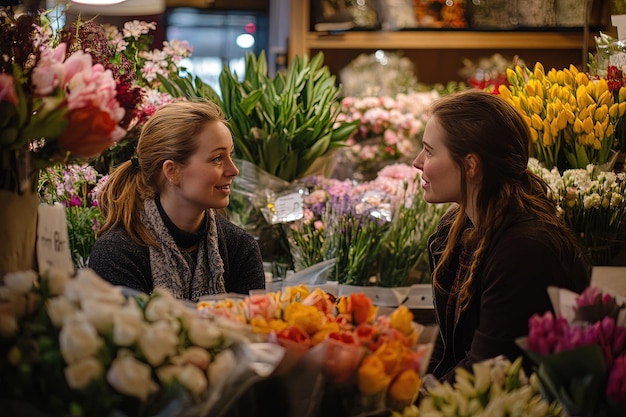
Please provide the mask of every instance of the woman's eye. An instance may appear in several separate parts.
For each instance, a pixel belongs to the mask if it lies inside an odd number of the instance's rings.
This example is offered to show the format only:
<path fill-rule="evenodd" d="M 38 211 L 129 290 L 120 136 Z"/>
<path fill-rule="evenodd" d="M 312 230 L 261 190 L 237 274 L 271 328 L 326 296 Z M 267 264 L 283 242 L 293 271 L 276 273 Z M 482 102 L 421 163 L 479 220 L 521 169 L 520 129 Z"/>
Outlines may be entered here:
<path fill-rule="evenodd" d="M 223 158 L 220 154 L 219 156 L 215 157 L 212 161 L 213 162 L 221 162 Z"/>

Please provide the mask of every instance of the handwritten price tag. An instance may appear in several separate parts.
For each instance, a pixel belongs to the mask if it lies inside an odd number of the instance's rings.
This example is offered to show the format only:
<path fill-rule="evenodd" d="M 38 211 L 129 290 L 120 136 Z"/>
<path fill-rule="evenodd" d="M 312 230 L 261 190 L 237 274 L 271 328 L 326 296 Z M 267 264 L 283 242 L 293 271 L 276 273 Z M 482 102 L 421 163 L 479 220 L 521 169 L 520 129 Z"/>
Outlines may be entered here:
<path fill-rule="evenodd" d="M 51 268 L 59 269 L 70 274 L 74 274 L 74 267 L 70 253 L 67 223 L 64 206 L 57 204 L 53 205 L 45 204 L 40 204 L 38 208 L 37 242 L 36 247 L 37 254 L 38 270 L 43 272 Z"/>

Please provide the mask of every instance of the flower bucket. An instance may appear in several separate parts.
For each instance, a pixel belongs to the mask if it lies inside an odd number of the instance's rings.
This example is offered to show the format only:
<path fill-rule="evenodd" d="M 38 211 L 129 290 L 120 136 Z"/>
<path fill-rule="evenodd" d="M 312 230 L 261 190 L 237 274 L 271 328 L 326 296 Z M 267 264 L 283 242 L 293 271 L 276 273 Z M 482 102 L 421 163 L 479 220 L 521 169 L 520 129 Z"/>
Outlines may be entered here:
<path fill-rule="evenodd" d="M 10 272 L 35 269 L 35 254 L 38 201 L 37 193 L 29 192 L 22 194 L 5 190 L 0 190 L 0 227 L 0 278 Z"/>

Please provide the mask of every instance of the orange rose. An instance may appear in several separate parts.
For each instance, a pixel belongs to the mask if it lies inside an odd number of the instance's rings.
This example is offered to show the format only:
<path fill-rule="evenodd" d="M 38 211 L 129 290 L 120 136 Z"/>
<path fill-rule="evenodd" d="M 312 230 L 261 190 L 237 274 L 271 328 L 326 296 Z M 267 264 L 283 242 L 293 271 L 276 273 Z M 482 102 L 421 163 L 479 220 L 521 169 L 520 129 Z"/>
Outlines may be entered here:
<path fill-rule="evenodd" d="M 304 347 L 310 347 L 312 342 L 304 330 L 297 326 L 289 325 L 276 334 L 279 341 L 287 340 L 295 343 Z"/>
<path fill-rule="evenodd" d="M 392 410 L 401 411 L 407 406 L 413 403 L 416 398 L 421 385 L 421 380 L 417 372 L 412 369 L 408 369 L 401 372 L 392 382 L 388 392 L 389 399 L 388 404 L 391 406 Z"/>
<path fill-rule="evenodd" d="M 70 122 L 59 138 L 58 143 L 60 147 L 75 156 L 83 158 L 95 157 L 113 145 L 116 139 L 112 134 L 116 131 L 117 123 L 111 116 L 109 112 L 103 111 L 95 107 L 85 107 L 72 110 L 67 113 L 66 117 Z"/>
<path fill-rule="evenodd" d="M 335 301 L 335 297 L 331 294 L 325 292 L 319 288 L 315 288 L 302 302 L 303 305 L 313 306 L 325 314 L 332 313 L 334 308 Z"/>
<path fill-rule="evenodd" d="M 358 369 L 357 376 L 357 383 L 360 392 L 365 395 L 374 395 L 378 393 L 386 391 L 391 381 L 390 376 L 386 374 L 384 365 L 380 358 L 375 355 L 371 355 L 365 357 Z"/>
<path fill-rule="evenodd" d="M 373 306 L 371 299 L 362 293 L 351 293 L 347 297 L 343 296 L 339 298 L 337 305 L 338 310 L 340 314 L 350 314 L 354 323 L 357 324 L 373 321 L 378 311 L 377 307 Z"/>
<path fill-rule="evenodd" d="M 380 329 L 376 326 L 369 323 L 361 323 L 356 327 L 355 332 L 361 344 L 371 351 L 375 351 L 380 345 L 381 340 L 380 335 Z"/>

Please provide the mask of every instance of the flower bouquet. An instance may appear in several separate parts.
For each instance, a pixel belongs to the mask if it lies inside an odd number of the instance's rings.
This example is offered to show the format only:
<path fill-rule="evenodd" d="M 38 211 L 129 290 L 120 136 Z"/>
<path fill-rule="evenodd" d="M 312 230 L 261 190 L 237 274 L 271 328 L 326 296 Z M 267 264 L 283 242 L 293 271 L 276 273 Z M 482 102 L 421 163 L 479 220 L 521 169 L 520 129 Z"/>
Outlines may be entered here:
<path fill-rule="evenodd" d="M 609 265 L 618 247 L 611 246 L 619 241 L 619 234 L 626 216 L 626 173 L 620 173 L 601 171 L 597 166 L 589 165 L 584 169 L 575 169 L 565 170 L 561 175 L 556 168 L 549 170 L 541 166 L 536 159 L 531 158 L 528 165 L 529 169 L 544 179 L 549 185 L 551 190 L 550 194 L 557 204 L 557 209 L 569 226 L 591 252 L 592 261 L 593 265 Z"/>
<path fill-rule="evenodd" d="M 247 328 L 225 319 L 206 315 L 174 298 L 168 292 L 157 289 L 152 295 L 124 293 L 123 288 L 110 285 L 88 268 L 78 270 L 75 277 L 51 269 L 39 277 L 34 271 L 15 272 L 5 275 L 0 290 L 0 404 L 10 417 L 37 411 L 42 416 L 191 416 L 220 415 L 227 410 L 220 408 L 238 396 L 251 380 L 258 379 L 272 372 L 282 357 L 282 352 L 272 358 L 265 354 L 264 363 L 265 375 L 250 372 L 259 360 L 254 354 L 259 338 Z"/>
<path fill-rule="evenodd" d="M 550 169 L 556 167 L 561 171 L 568 169 L 584 168 L 589 164 L 602 165 L 608 161 L 614 142 L 614 133 L 616 126 L 626 110 L 626 102 L 616 100 L 606 79 L 591 80 L 589 76 L 573 66 L 559 70 L 553 69 L 546 73 L 541 63 L 536 63 L 533 70 L 517 66 L 513 69 L 507 69 L 507 79 L 510 86 L 502 85 L 498 88 L 500 95 L 516 107 L 524 117 L 530 129 L 533 143 L 533 156 Z M 617 97 L 624 97 L 620 92 Z"/>
<path fill-rule="evenodd" d="M 550 288 L 556 317 L 550 311 L 541 316 L 535 315 L 529 319 L 529 330 L 528 337 L 517 341 L 538 366 L 537 373 L 543 394 L 550 400 L 558 400 L 569 415 L 585 417 L 598 416 L 616 417 L 626 415 L 626 301 L 622 298 L 592 286 L 579 295 L 563 289 Z"/>
<path fill-rule="evenodd" d="M 198 308 L 229 317 L 233 320 L 250 324 L 255 331 L 264 334 L 287 349 L 291 370 L 283 370 L 288 388 L 293 386 L 296 374 L 312 367 L 321 373 L 307 382 L 307 389 L 302 390 L 308 399 L 304 414 L 298 415 L 351 416 L 392 410 L 402 412 L 413 404 L 421 384 L 421 379 L 432 348 L 432 342 L 418 343 L 419 337 L 427 334 L 424 327 L 413 322 L 412 314 L 406 307 L 400 306 L 387 315 L 378 315 L 378 309 L 366 295 L 358 293 L 338 297 L 321 289 L 300 285 L 269 293 L 254 293 L 243 299 L 224 298 L 203 300 L 198 303 Z M 288 396 L 294 401 L 301 401 L 296 394 Z"/>
<path fill-rule="evenodd" d="M 77 268 L 86 267 L 89 255 L 96 239 L 96 232 L 103 219 L 97 203 L 98 195 L 109 176 L 102 176 L 89 164 L 70 164 L 64 167 L 59 165 L 43 170 L 39 178 L 39 193 L 41 201 L 48 204 L 60 203 L 64 206 L 68 226 L 69 246 L 74 264 Z"/>
<path fill-rule="evenodd" d="M 459 417 L 472 416 L 476 417 L 497 416 L 558 417 L 563 416 L 563 408 L 556 402 L 547 402 L 541 395 L 537 375 L 533 373 L 528 378 L 522 368 L 522 357 L 517 358 L 513 363 L 501 356 L 474 364 L 471 372 L 461 368 L 457 369 L 455 383 L 434 381 L 430 383 L 426 378 L 424 382 L 426 395 L 419 403 L 417 416 L 442 417 Z"/>

